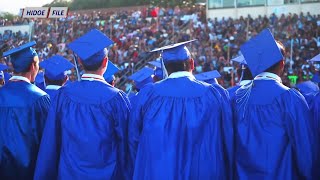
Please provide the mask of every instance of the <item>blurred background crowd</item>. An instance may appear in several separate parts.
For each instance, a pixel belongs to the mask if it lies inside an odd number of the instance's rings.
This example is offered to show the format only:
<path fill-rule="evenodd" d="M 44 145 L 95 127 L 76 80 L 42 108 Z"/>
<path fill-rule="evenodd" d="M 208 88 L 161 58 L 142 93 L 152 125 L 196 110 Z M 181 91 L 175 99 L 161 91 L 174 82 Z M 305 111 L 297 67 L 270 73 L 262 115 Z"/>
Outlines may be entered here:
<path fill-rule="evenodd" d="M 145 8 L 120 10 L 86 11 L 72 13 L 65 19 L 27 19 L 15 18 L 10 21 L 0 18 L 0 26 L 8 26 L 26 24 L 32 24 L 34 29 L 30 32 L 20 32 L 14 33 L 9 30 L 0 35 L 0 44 L 6 44 L 10 49 L 30 40 L 34 40 L 38 43 L 35 48 L 39 55 L 41 61 L 46 59 L 55 54 L 61 54 L 74 63 L 74 57 L 72 53 L 65 45 L 93 28 L 99 29 L 112 39 L 115 43 L 109 52 L 109 59 L 118 66 L 121 70 L 117 75 L 116 87 L 125 91 L 129 90 L 133 83 L 126 78 L 136 71 L 147 62 L 157 58 L 155 54 L 147 53 L 153 49 L 165 45 L 192 39 L 199 39 L 194 43 L 190 44 L 189 48 L 192 52 L 196 65 L 194 74 L 214 70 L 218 70 L 222 76 L 218 80 L 220 85 L 227 88 L 236 84 L 238 80 L 236 73 L 240 67 L 238 63 L 232 63 L 231 59 L 240 55 L 239 46 L 266 27 L 270 28 L 276 39 L 281 41 L 286 46 L 286 65 L 282 80 L 285 85 L 292 87 L 297 83 L 308 80 L 315 74 L 316 65 L 308 62 L 309 59 L 320 53 L 320 15 L 300 14 L 292 14 L 277 16 L 273 14 L 269 17 L 250 18 L 250 16 L 237 19 L 227 18 L 219 19 L 212 19 L 206 18 L 205 8 L 201 5 L 182 9 L 178 7 L 170 8 Z M 73 69 L 69 79 L 75 81 L 78 77 Z M 0 62 L 12 67 L 9 59 L 2 58 Z"/>

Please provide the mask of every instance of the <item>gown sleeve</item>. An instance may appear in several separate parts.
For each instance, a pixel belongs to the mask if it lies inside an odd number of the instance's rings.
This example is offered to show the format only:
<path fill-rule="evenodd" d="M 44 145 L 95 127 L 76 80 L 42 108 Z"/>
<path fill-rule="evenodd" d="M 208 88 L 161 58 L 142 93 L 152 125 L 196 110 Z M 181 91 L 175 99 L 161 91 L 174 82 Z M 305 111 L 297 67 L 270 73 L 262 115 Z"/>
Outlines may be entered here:
<path fill-rule="evenodd" d="M 231 104 L 231 102 L 228 91 L 224 89 L 221 87 L 214 86 L 214 88 L 218 90 L 218 92 L 215 92 L 217 95 L 219 91 L 219 97 L 218 98 L 220 102 L 221 106 L 221 126 L 222 136 L 224 144 L 224 148 L 226 151 L 226 157 L 223 157 L 226 159 L 229 178 L 230 179 L 232 179 L 234 160 L 234 135 L 233 118 L 233 114 Z"/>
<path fill-rule="evenodd" d="M 57 105 L 57 98 L 55 98 L 52 103 L 51 107 L 50 107 L 47 119 L 44 130 L 38 155 L 37 161 L 34 178 L 36 180 L 40 180 L 44 179 L 51 180 L 57 179 L 58 164 L 60 155 L 61 135 L 61 128 L 59 119 L 59 115 L 56 111 Z"/>
<path fill-rule="evenodd" d="M 118 147 L 117 148 L 117 161 L 119 164 L 119 168 L 117 172 L 120 173 L 115 177 L 118 177 L 122 179 L 130 179 L 131 175 L 132 167 L 132 162 L 130 161 L 128 149 L 128 124 L 131 107 L 131 105 L 125 93 L 121 92 L 117 95 L 117 99 L 115 100 L 113 116 L 114 122 L 114 129 L 116 134 Z"/>
<path fill-rule="evenodd" d="M 311 127 L 312 127 L 311 114 L 308 106 L 303 96 L 295 90 L 291 89 L 290 95 L 289 99 L 293 102 L 287 103 L 290 106 L 286 108 L 287 114 L 291 117 L 285 118 L 289 120 L 285 123 L 290 141 L 291 141 L 294 158 L 296 162 L 299 174 L 300 175 L 307 179 L 312 179 L 312 172 L 317 158 L 316 153 L 317 153 L 318 145 L 315 134 Z"/>

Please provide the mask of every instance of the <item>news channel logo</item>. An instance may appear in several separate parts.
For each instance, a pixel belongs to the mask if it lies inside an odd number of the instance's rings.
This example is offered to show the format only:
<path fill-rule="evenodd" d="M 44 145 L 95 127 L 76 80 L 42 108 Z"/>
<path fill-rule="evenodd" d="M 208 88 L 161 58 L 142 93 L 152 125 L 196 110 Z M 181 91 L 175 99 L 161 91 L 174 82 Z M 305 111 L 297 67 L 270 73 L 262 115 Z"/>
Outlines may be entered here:
<path fill-rule="evenodd" d="M 20 17 L 25 18 L 65 18 L 68 16 L 68 12 L 69 8 L 67 7 L 25 7 L 27 8 L 22 8 L 19 13 Z"/>

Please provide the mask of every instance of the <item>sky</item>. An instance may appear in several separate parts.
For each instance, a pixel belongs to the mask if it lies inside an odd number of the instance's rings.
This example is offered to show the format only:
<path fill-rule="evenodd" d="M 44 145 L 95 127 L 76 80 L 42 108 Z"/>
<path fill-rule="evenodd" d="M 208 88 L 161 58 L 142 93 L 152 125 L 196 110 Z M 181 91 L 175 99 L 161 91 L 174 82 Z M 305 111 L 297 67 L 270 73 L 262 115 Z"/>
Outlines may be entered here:
<path fill-rule="evenodd" d="M 13 14 L 18 15 L 21 8 L 30 7 L 40 7 L 53 1 L 54 0 L 0 0 L 0 12 L 9 12 Z"/>

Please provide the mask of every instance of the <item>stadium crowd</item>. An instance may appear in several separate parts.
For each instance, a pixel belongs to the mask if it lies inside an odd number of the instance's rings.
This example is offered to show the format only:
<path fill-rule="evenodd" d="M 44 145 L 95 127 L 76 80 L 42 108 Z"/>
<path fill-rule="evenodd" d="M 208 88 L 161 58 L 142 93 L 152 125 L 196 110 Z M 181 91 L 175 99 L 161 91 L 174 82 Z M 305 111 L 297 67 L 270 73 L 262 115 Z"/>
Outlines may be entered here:
<path fill-rule="evenodd" d="M 34 25 L 34 31 L 31 38 L 37 41 L 36 49 L 39 53 L 40 60 L 46 59 L 54 54 L 60 54 L 73 61 L 72 52 L 67 49 L 65 45 L 93 28 L 97 28 L 112 38 L 115 44 L 109 53 L 109 58 L 123 70 L 116 75 L 123 78 L 117 79 L 118 83 L 122 81 L 127 81 L 127 84 L 118 88 L 128 92 L 129 82 L 124 74 L 131 75 L 135 70 L 135 64 L 150 55 L 147 52 L 157 47 L 162 43 L 168 44 L 191 39 L 198 39 L 199 41 L 192 44 L 190 48 L 196 63 L 195 73 L 199 73 L 217 69 L 222 76 L 218 81 L 225 88 L 235 85 L 238 79 L 235 72 L 239 69 L 238 64 L 232 63 L 231 59 L 239 55 L 239 46 L 252 36 L 256 35 L 260 31 L 264 28 L 269 27 L 272 31 L 276 39 L 281 41 L 286 46 L 286 63 L 285 72 L 282 78 L 284 83 L 289 87 L 293 87 L 296 82 L 289 80 L 288 76 L 297 76 L 297 82 L 308 80 L 315 72 L 314 66 L 306 61 L 320 52 L 320 15 L 300 14 L 292 14 L 277 16 L 274 14 L 269 17 L 264 16 L 256 18 L 246 17 L 240 17 L 239 19 L 225 18 L 219 20 L 210 18 L 206 19 L 204 7 L 198 6 L 188 8 L 145 8 L 140 11 L 135 10 L 121 11 L 116 12 L 112 11 L 101 12 L 99 11 L 72 13 L 67 19 L 36 20 L 29 20 L 18 18 L 12 21 L 0 20 L 2 26 L 27 24 L 33 21 Z M 27 32 L 12 33 L 8 31 L 0 35 L 0 39 L 1 43 L 5 42 L 12 47 L 22 43 L 28 41 L 29 36 Z M 76 80 L 76 72 L 73 70 L 70 80 Z M 186 22 L 188 27 L 181 31 L 181 28 Z M 2 63 L 7 63 L 10 67 L 10 62 L 2 59 Z M 291 44 L 293 44 L 292 53 L 291 52 Z M 160 17 L 158 21 L 156 17 Z"/>

